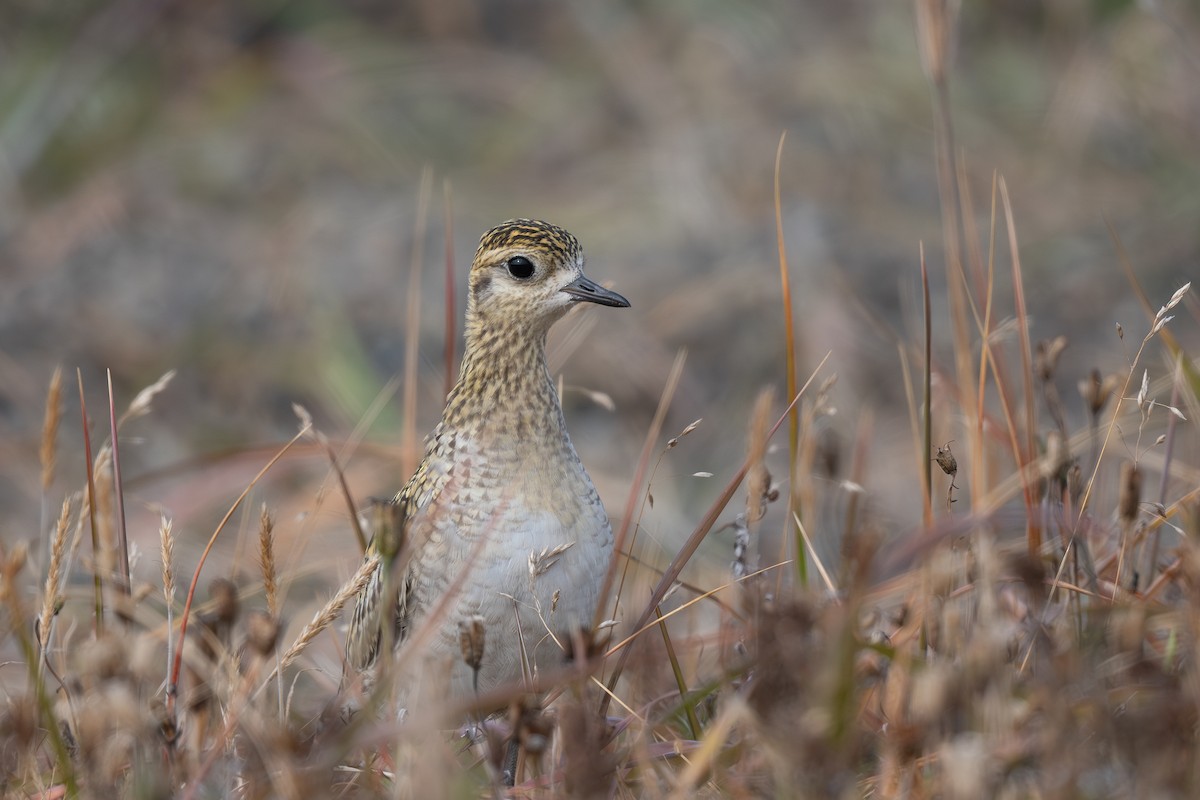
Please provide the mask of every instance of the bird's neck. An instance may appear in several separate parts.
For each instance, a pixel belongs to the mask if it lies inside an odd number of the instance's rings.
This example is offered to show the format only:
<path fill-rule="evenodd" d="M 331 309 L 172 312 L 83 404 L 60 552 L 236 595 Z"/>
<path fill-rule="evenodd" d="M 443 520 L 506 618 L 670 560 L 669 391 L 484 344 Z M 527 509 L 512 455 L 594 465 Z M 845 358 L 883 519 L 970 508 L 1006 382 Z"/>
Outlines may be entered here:
<path fill-rule="evenodd" d="M 545 357 L 545 331 L 519 330 L 514 326 L 490 327 L 477 319 L 468 319 L 465 352 L 457 382 L 448 397 L 442 422 L 444 426 L 464 431 L 527 432 L 546 432 L 563 428 L 558 394 L 549 373 Z"/>

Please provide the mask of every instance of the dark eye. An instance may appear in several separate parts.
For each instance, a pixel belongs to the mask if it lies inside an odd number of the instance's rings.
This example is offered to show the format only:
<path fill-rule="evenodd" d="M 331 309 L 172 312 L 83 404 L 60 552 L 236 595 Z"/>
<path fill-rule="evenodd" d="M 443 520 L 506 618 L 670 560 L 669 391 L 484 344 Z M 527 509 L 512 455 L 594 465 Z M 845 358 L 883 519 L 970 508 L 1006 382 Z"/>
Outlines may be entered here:
<path fill-rule="evenodd" d="M 515 278 L 522 279 L 526 279 L 532 276 L 535 269 L 533 263 L 527 258 L 523 256 L 514 256 L 507 261 L 507 268 L 510 274 Z"/>

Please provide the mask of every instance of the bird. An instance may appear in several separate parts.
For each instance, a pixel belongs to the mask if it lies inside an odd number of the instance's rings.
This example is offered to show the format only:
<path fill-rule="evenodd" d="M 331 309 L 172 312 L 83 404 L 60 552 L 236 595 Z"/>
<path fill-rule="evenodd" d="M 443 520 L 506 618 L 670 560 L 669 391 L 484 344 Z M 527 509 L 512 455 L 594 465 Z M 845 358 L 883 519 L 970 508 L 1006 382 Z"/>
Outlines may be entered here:
<path fill-rule="evenodd" d="M 584 252 L 575 235 L 541 220 L 514 219 L 489 229 L 481 238 L 469 272 L 463 357 L 457 381 L 448 395 L 440 421 L 426 439 L 423 457 L 413 476 L 389 502 L 402 531 L 403 546 L 384 531 L 376 531 L 366 552 L 381 559 L 356 601 L 347 636 L 347 660 L 361 675 L 376 672 L 385 643 L 401 654 L 407 643 L 420 648 L 408 662 L 422 664 L 426 672 L 456 696 L 513 685 L 561 665 L 573 635 L 591 626 L 613 547 L 613 534 L 605 508 L 568 435 L 557 389 L 545 361 L 546 334 L 576 304 L 629 307 L 629 300 L 584 276 Z M 479 649 L 468 655 L 467 632 L 480 633 Z M 420 694 L 406 675 L 406 697 Z"/>

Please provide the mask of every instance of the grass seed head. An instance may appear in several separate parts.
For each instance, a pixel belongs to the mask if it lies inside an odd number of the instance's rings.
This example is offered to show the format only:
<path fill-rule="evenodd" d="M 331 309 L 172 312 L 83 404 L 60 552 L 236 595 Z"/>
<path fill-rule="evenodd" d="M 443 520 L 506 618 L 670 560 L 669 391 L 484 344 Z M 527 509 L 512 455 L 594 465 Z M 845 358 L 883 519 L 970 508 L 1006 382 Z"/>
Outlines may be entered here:
<path fill-rule="evenodd" d="M 485 651 L 486 633 L 486 624 L 484 618 L 479 615 L 475 615 L 470 618 L 459 622 L 459 641 L 461 656 L 464 663 L 474 671 L 478 671 L 481 666 Z"/>

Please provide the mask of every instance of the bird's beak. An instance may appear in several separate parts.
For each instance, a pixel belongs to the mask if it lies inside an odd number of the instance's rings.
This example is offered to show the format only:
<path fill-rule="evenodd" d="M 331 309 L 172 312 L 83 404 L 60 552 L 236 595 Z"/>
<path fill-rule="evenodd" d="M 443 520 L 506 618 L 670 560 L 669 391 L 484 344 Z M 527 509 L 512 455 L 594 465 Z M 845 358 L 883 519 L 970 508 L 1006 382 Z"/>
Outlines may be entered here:
<path fill-rule="evenodd" d="M 630 307 L 629 301 L 620 294 L 604 288 L 581 274 L 577 279 L 563 287 L 562 291 L 578 301 L 585 301 L 613 307 Z"/>

